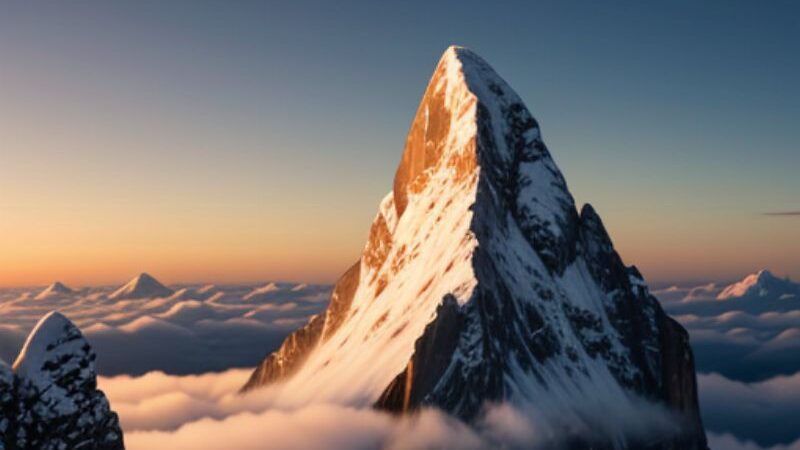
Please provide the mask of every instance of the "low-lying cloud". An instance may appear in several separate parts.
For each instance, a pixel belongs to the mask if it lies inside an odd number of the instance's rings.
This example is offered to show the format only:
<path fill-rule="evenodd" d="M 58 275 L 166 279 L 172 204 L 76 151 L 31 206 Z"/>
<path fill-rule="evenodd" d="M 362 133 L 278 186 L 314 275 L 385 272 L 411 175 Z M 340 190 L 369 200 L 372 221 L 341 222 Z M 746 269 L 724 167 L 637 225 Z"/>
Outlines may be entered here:
<path fill-rule="evenodd" d="M 709 433 L 707 435 L 710 448 L 714 450 L 800 450 L 800 439 L 788 445 L 778 445 L 767 447 L 763 447 L 751 441 L 738 439 L 734 436 L 726 433 L 725 434 Z"/>
<path fill-rule="evenodd" d="M 268 388 L 242 396 L 237 393 L 249 374 L 248 370 L 238 369 L 219 373 L 196 376 L 176 376 L 153 372 L 139 377 L 101 377 L 99 383 L 119 415 L 125 435 L 126 448 L 151 450 L 189 448 L 196 450 L 225 448 L 250 449 L 360 450 L 485 449 L 493 448 L 522 449 L 550 448 L 570 436 L 592 437 L 594 433 L 625 439 L 635 439 L 656 434 L 676 433 L 675 419 L 660 407 L 641 401 L 632 409 L 618 408 L 614 404 L 595 409 L 591 403 L 580 412 L 581 420 L 568 415 L 553 415 L 537 410 L 531 405 L 490 405 L 482 419 L 469 426 L 435 409 L 426 409 L 412 416 L 396 416 L 367 407 L 333 404 L 308 404 L 294 408 L 275 406 Z"/>
<path fill-rule="evenodd" d="M 743 441 L 751 441 L 766 447 L 776 445 L 788 445 L 800 439 L 800 432 L 795 419 L 800 416 L 800 372 L 790 376 L 779 376 L 763 382 L 749 384 L 730 380 L 718 374 L 702 375 L 698 376 L 700 400 L 703 414 L 704 425 L 711 431 L 718 433 L 728 433 Z"/>
<path fill-rule="evenodd" d="M 39 289 L 0 289 L 0 358 L 13 362 L 28 333 L 39 319 L 51 310 L 59 310 L 79 326 L 98 354 L 97 368 L 104 375 L 126 374 L 139 375 L 155 370 L 176 374 L 193 374 L 225 370 L 232 367 L 252 367 L 276 348 L 286 335 L 323 309 L 327 304 L 331 286 L 281 283 L 270 283 L 264 286 L 189 286 L 179 289 L 174 295 L 162 298 L 109 299 L 112 288 L 93 288 L 46 298 L 36 298 Z"/>
<path fill-rule="evenodd" d="M 719 373 L 730 379 L 751 382 L 766 380 L 779 375 L 790 375 L 800 371 L 800 358 L 796 358 L 800 350 L 800 286 L 787 279 L 772 278 L 765 287 L 738 297 L 716 298 L 725 287 L 712 283 L 691 287 L 674 286 L 652 292 L 662 301 L 664 309 L 689 330 L 696 361 L 697 370 L 702 373 Z"/>

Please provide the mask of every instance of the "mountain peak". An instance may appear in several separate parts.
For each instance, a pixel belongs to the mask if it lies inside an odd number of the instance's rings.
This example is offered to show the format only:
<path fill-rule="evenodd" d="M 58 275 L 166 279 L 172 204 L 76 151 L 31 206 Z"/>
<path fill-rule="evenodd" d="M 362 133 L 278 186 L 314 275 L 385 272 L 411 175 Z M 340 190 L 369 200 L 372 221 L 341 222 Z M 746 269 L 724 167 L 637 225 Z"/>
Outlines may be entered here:
<path fill-rule="evenodd" d="M 480 56 L 463 47 L 452 46 L 445 51 L 431 77 L 410 128 L 394 181 L 393 198 L 397 221 L 403 217 L 411 197 L 472 192 L 470 201 L 478 205 L 500 201 L 520 227 L 526 240 L 533 245 L 549 269 L 561 271 L 574 253 L 574 244 L 579 221 L 574 202 L 563 177 L 542 139 L 539 125 L 515 91 Z"/>
<path fill-rule="evenodd" d="M 68 295 L 74 293 L 73 290 L 62 283 L 58 281 L 56 281 L 41 292 L 35 297 L 36 300 L 40 300 L 60 295 Z"/>
<path fill-rule="evenodd" d="M 19 400 L 15 403 L 32 409 L 27 415 L 21 412 L 19 418 L 5 418 L 4 426 L 8 429 L 19 429 L 18 436 L 22 436 L 20 448 L 76 448 L 85 446 L 88 440 L 95 442 L 97 448 L 119 449 L 123 447 L 117 415 L 111 411 L 103 393 L 96 388 L 95 353 L 78 328 L 68 318 L 55 310 L 42 318 L 30 333 L 13 366 L 12 380 L 19 379 L 14 385 L 13 396 Z M 0 366 L 0 378 L 9 379 L 8 371 Z"/>
<path fill-rule="evenodd" d="M 141 273 L 124 285 L 108 296 L 111 299 L 129 299 L 155 297 L 167 297 L 173 294 L 174 291 L 166 287 L 153 277 L 147 273 Z"/>
<path fill-rule="evenodd" d="M 441 57 L 425 90 L 407 136 L 402 158 L 395 175 L 393 194 L 398 217 L 402 215 L 406 207 L 408 196 L 421 192 L 427 185 L 430 178 L 430 170 L 443 169 L 453 170 L 455 178 L 466 179 L 473 175 L 479 165 L 494 165 L 493 170 L 507 170 L 512 166 L 498 167 L 501 163 L 511 161 L 513 149 L 506 145 L 481 145 L 481 140 L 492 139 L 501 144 L 505 143 L 509 125 L 506 119 L 519 120 L 515 125 L 521 127 L 518 139 L 534 141 L 538 136 L 538 126 L 522 103 L 518 96 L 496 72 L 479 56 L 467 48 L 451 45 Z M 479 151 L 489 151 L 493 153 L 482 158 L 478 156 Z"/>
<path fill-rule="evenodd" d="M 682 445 L 651 448 L 705 449 L 705 440 L 699 420 L 691 352 L 685 330 L 666 316 L 636 270 L 624 266 L 595 210 L 587 205 L 579 216 L 565 180 L 542 139 L 538 124 L 519 97 L 484 60 L 466 48 L 451 46 L 444 52 L 427 86 L 408 133 L 392 191 L 381 202 L 359 261 L 337 281 L 328 308 L 292 334 L 255 369 L 244 390 L 281 382 L 274 392 L 276 402 L 300 403 L 333 400 L 402 412 L 432 404 L 465 419 L 475 418 L 487 402 L 499 401 L 552 403 L 580 417 L 588 392 L 610 398 L 608 405 L 624 403 L 633 390 L 687 417 L 694 433 Z"/>
<path fill-rule="evenodd" d="M 758 279 L 761 280 L 766 280 L 773 279 L 777 278 L 772 274 L 772 272 L 767 269 L 762 269 L 757 272 Z"/>
<path fill-rule="evenodd" d="M 66 369 L 60 364 L 62 376 L 74 368 L 82 379 L 94 377 L 94 355 L 79 330 L 72 322 L 59 312 L 53 311 L 43 317 L 32 330 L 28 337 L 13 366 L 15 372 L 20 376 L 31 381 L 41 388 L 45 387 L 53 383 L 53 377 L 57 373 L 52 371 L 52 362 L 61 360 L 63 355 L 84 355 L 83 359 L 79 358 Z"/>
<path fill-rule="evenodd" d="M 762 269 L 757 272 L 748 275 L 740 281 L 731 284 L 724 288 L 717 296 L 717 300 L 725 300 L 748 296 L 764 297 L 771 293 L 778 294 L 789 292 L 793 293 L 800 288 L 789 280 L 785 280 L 775 276 L 772 272 L 767 269 Z"/>

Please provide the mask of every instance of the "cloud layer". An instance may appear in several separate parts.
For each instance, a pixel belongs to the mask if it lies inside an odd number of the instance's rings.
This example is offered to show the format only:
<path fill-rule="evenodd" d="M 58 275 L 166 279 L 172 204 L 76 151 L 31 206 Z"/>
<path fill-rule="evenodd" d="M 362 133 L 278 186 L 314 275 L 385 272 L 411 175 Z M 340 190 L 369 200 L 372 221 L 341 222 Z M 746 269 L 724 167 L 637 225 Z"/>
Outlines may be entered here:
<path fill-rule="evenodd" d="M 59 310 L 79 326 L 98 354 L 98 369 L 101 374 L 142 374 L 156 369 L 177 374 L 191 374 L 223 370 L 233 367 L 251 367 L 276 348 L 288 333 L 308 320 L 310 316 L 319 312 L 327 305 L 330 286 L 271 283 L 265 286 L 184 286 L 170 297 L 118 300 L 107 298 L 114 288 L 83 289 L 73 294 L 56 295 L 46 298 L 36 298 L 39 291 L 18 289 L 0 290 L 0 358 L 13 362 L 26 336 L 40 318 L 51 310 Z"/>
<path fill-rule="evenodd" d="M 634 411 L 608 405 L 601 411 L 589 408 L 581 412 L 585 422 L 565 423 L 537 410 L 532 406 L 491 405 L 484 416 L 472 428 L 436 410 L 428 409 L 417 415 L 399 417 L 367 408 L 333 404 L 313 404 L 291 408 L 274 404 L 269 388 L 241 396 L 236 392 L 250 374 L 248 370 L 238 369 L 219 373 L 196 376 L 179 376 L 151 373 L 138 377 L 101 377 L 99 383 L 120 417 L 125 434 L 126 448 L 133 450 L 191 448 L 195 450 L 227 448 L 246 449 L 320 449 L 342 450 L 377 449 L 402 450 L 427 449 L 551 448 L 569 436 L 589 436 L 611 426 L 619 439 L 633 439 L 647 435 L 677 432 L 672 416 L 656 406 L 641 401 Z"/>
<path fill-rule="evenodd" d="M 787 280 L 773 279 L 765 289 L 756 288 L 746 295 L 722 299 L 716 297 L 723 291 L 723 287 L 713 283 L 692 287 L 672 287 L 653 292 L 662 302 L 664 309 L 686 327 L 690 334 L 698 371 L 705 373 L 718 372 L 729 378 L 742 381 L 762 381 L 780 375 L 790 375 L 800 370 L 800 358 L 796 357 L 800 349 L 800 286 Z"/>
<path fill-rule="evenodd" d="M 739 439 L 753 441 L 763 446 L 769 446 L 781 444 L 789 444 L 800 439 L 800 432 L 795 419 L 800 416 L 800 373 L 787 377 L 778 377 L 762 382 L 748 384 L 727 379 L 717 374 L 703 375 L 698 376 L 700 397 L 703 413 L 704 425 L 711 431 L 718 433 L 728 433 Z"/>

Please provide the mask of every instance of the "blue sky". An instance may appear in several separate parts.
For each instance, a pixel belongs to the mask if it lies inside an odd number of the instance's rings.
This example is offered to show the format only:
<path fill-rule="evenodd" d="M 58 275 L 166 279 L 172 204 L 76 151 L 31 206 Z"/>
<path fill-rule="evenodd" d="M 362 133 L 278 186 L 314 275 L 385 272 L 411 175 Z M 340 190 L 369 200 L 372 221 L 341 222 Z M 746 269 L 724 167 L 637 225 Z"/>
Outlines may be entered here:
<path fill-rule="evenodd" d="M 10 276 L 0 284 L 44 283 L 57 276 L 80 282 L 121 281 L 144 269 L 161 274 L 167 281 L 283 279 L 331 280 L 357 257 L 378 202 L 389 188 L 412 115 L 439 55 L 450 43 L 468 46 L 483 56 L 519 93 L 542 125 L 544 137 L 578 201 L 592 203 L 604 218 L 626 262 L 638 264 L 650 280 L 731 279 L 762 267 L 800 278 L 800 216 L 763 216 L 764 212 L 800 210 L 800 156 L 795 141 L 800 94 L 795 81 L 800 78 L 800 6 L 793 2 L 507 2 L 488 4 L 477 2 L 173 2 L 84 2 L 8 3 L 0 10 L 0 155 L 0 209 L 8 220 L 0 223 L 1 267 Z"/>

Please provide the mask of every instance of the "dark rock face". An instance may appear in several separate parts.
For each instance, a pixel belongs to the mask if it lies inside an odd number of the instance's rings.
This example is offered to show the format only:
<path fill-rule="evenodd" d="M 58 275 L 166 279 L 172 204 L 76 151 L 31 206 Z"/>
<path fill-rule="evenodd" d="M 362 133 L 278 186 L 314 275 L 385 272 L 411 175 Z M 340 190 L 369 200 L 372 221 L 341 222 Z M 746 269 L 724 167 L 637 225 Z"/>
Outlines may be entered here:
<path fill-rule="evenodd" d="M 417 341 L 414 354 L 405 371 L 397 376 L 384 391 L 377 403 L 394 412 L 401 412 L 409 410 L 415 405 L 420 405 L 428 394 L 435 386 L 450 363 L 450 357 L 456 348 L 463 324 L 463 318 L 455 299 L 448 296 L 438 308 L 436 319 L 427 325 L 424 334 L 424 338 Z"/>
<path fill-rule="evenodd" d="M 579 354 L 603 361 L 620 386 L 657 404 L 665 405 L 679 416 L 684 430 L 658 444 L 629 442 L 629 448 L 701 450 L 708 447 L 699 415 L 693 359 L 686 331 L 663 312 L 656 299 L 650 295 L 638 270 L 624 265 L 598 216 L 590 205 L 585 205 L 579 216 L 565 182 L 541 139 L 537 122 L 508 87 L 490 80 L 488 94 L 478 95 L 477 154 L 481 171 L 472 227 L 481 244 L 471 260 L 478 282 L 471 301 L 457 311 L 444 305 L 418 341 L 409 365 L 388 387 L 375 404 L 378 408 L 398 412 L 410 411 L 425 405 L 434 405 L 468 420 L 477 417 L 486 401 L 510 399 L 516 386 L 507 378 L 520 369 L 533 379 L 545 380 L 542 366 L 551 363 L 565 366 L 567 373 L 589 373 Z M 585 308 L 548 284 L 547 278 L 563 276 L 567 267 L 582 264 L 606 300 L 600 313 Z M 547 275 L 520 259 L 526 273 L 522 280 L 512 273 L 507 261 L 520 253 L 504 247 L 501 242 L 515 235 L 523 238 L 544 264 Z M 553 316 L 563 317 L 582 348 L 571 344 Z M 575 440 L 574 448 L 612 448 L 611 442 Z M 481 61 L 472 61 L 472 78 L 477 78 L 490 69 Z M 544 173 L 550 176 L 544 189 L 526 190 Z M 512 154 L 504 160 L 498 146 L 504 146 Z M 451 353 L 450 364 L 442 365 L 443 353 Z M 519 284 L 532 285 L 532 289 L 520 289 Z M 466 52 L 463 59 L 474 59 L 474 55 Z M 458 344 L 452 343 L 458 333 Z"/>
<path fill-rule="evenodd" d="M 42 319 L 31 334 L 12 369 L 5 365 L 0 368 L 0 409 L 3 413 L 0 423 L 0 436 L 5 449 L 124 449 L 123 438 L 117 415 L 112 411 L 104 394 L 97 389 L 94 365 L 96 355 L 78 329 L 62 315 L 54 312 Z"/>

